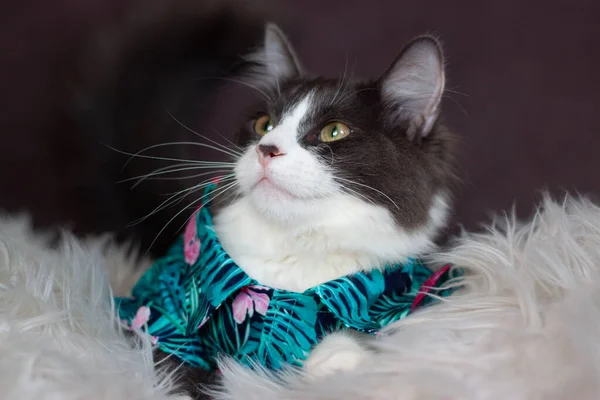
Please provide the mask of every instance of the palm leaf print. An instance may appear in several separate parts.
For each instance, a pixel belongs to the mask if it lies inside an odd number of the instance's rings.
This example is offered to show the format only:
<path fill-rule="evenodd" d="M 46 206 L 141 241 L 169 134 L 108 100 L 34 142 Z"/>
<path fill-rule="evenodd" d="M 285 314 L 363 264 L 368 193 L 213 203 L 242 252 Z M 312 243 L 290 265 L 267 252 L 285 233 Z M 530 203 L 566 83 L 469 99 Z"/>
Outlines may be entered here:
<path fill-rule="evenodd" d="M 197 337 L 182 336 L 174 334 L 171 334 L 166 341 L 161 342 L 159 338 L 158 346 L 161 350 L 166 353 L 174 356 L 194 367 L 210 370 L 215 367 L 209 363 L 210 358 L 205 357 L 205 347 L 201 338 Z"/>
<path fill-rule="evenodd" d="M 348 326 L 357 329 L 368 331 L 379 328 L 378 324 L 375 324 L 371 316 L 370 311 L 371 307 L 385 290 L 385 279 L 381 272 L 376 270 L 369 274 L 358 274 L 338 279 L 319 285 L 313 289 L 330 311 Z"/>
<path fill-rule="evenodd" d="M 186 302 L 187 320 L 186 335 L 192 335 L 199 329 L 200 325 L 206 322 L 206 320 L 210 315 L 213 309 L 209 304 L 207 297 L 202 292 L 196 282 L 196 278 L 190 278 L 191 283 L 190 287 L 186 292 Z"/>
<path fill-rule="evenodd" d="M 152 267 L 138 282 L 132 291 L 134 299 L 138 299 L 138 307 L 143 305 L 158 309 L 162 313 L 167 314 L 180 325 L 185 325 L 187 318 L 185 303 L 186 292 L 182 283 L 183 274 L 177 258 L 166 257 L 159 262 L 155 263 Z"/>
<path fill-rule="evenodd" d="M 373 321 L 376 321 L 379 328 L 383 327 L 390 323 L 406 317 L 410 312 L 415 296 L 398 293 L 390 293 L 381 296 L 372 306 L 369 312 Z"/>
<path fill-rule="evenodd" d="M 269 308 L 265 316 L 260 338 L 253 337 L 252 340 L 258 340 L 257 356 L 263 361 L 267 367 L 276 369 L 280 368 L 286 363 L 292 363 L 296 360 L 303 360 L 317 339 L 317 335 L 315 330 L 317 303 L 312 296 L 289 292 L 275 290 L 270 301 Z"/>
<path fill-rule="evenodd" d="M 202 250 L 198 259 L 194 265 L 189 268 L 186 281 L 188 285 L 191 285 L 191 277 L 195 277 L 201 291 L 210 302 L 213 307 L 216 307 L 225 301 L 232 293 L 245 286 L 255 283 L 242 269 L 238 267 L 221 246 L 214 232 L 207 227 L 212 225 L 209 213 L 199 213 L 198 218 L 198 223 L 207 225 L 205 228 L 200 230 L 199 238 L 201 242 Z M 189 290 L 190 286 L 185 287 Z"/>
<path fill-rule="evenodd" d="M 216 355 L 225 355 L 236 356 L 240 355 L 240 350 L 244 348 L 249 339 L 251 322 L 249 318 L 239 324 L 235 321 L 233 315 L 233 308 L 229 305 L 224 305 L 213 312 L 210 321 L 198 331 L 198 335 L 201 339 L 204 350 L 210 354 L 209 359 L 213 360 Z"/>

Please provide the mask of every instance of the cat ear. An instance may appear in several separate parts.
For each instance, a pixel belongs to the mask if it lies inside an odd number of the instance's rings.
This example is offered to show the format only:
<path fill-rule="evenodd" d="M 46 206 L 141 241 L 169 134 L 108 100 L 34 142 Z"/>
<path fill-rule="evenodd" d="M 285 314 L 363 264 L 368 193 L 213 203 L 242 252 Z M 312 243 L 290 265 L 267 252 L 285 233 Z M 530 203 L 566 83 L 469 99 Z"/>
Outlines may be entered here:
<path fill-rule="evenodd" d="M 439 114 L 440 103 L 444 90 L 445 84 L 444 61 L 442 49 L 439 43 L 435 38 L 428 36 L 423 36 L 415 39 L 405 47 L 392 65 L 379 81 L 384 101 L 389 105 L 392 111 L 398 119 L 408 119 L 410 123 L 407 133 L 410 140 L 426 137 L 431 130 Z"/>
<path fill-rule="evenodd" d="M 266 25 L 263 45 L 261 49 L 249 57 L 250 61 L 258 66 L 252 71 L 255 79 L 266 86 L 276 86 L 282 81 L 294 78 L 302 75 L 302 68 L 294 51 L 287 38 L 278 26 L 272 23 Z"/>

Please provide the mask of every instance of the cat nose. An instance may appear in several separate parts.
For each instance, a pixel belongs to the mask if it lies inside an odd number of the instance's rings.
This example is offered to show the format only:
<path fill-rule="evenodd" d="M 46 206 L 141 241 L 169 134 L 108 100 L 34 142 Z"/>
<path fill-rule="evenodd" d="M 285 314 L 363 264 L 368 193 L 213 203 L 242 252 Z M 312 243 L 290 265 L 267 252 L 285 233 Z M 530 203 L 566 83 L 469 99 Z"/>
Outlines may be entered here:
<path fill-rule="evenodd" d="M 264 165 L 269 162 L 272 158 L 285 155 L 277 146 L 273 145 L 260 144 L 256 146 L 256 150 L 259 156 L 259 160 L 263 166 Z"/>

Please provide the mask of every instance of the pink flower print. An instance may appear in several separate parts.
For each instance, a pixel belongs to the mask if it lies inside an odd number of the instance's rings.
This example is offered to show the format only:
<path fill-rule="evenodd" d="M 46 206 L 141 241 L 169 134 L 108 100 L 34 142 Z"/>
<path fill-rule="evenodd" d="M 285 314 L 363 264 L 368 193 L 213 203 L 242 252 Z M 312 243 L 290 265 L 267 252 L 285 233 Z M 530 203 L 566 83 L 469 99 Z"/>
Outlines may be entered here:
<path fill-rule="evenodd" d="M 149 320 L 151 312 L 149 307 L 145 306 L 142 306 L 138 308 L 135 316 L 130 324 L 125 320 L 120 320 L 125 328 L 126 329 L 143 335 L 150 340 L 150 342 L 153 346 L 157 345 L 159 340 L 158 336 L 152 336 L 145 333 L 142 330 Z"/>
<path fill-rule="evenodd" d="M 196 222 L 196 218 L 197 212 L 195 212 L 186 225 L 184 233 L 184 249 L 185 261 L 190 265 L 194 264 L 197 260 L 199 256 L 201 246 L 200 241 L 197 237 Z"/>
<path fill-rule="evenodd" d="M 447 272 L 451 267 L 449 263 L 431 275 L 421 286 L 418 293 L 415 297 L 411 306 L 410 312 L 414 311 L 425 297 L 428 292 L 433 288 L 434 288 L 437 282 L 443 274 Z"/>
<path fill-rule="evenodd" d="M 217 184 L 222 180 L 222 176 L 219 176 L 215 177 L 211 179 L 211 183 L 216 184 Z"/>
<path fill-rule="evenodd" d="M 137 311 L 135 316 L 131 323 L 131 329 L 135 329 L 134 330 L 142 328 L 148 321 L 150 316 L 150 310 L 149 308 L 145 306 L 141 306 Z"/>
<path fill-rule="evenodd" d="M 255 311 L 261 315 L 265 316 L 270 300 L 267 294 L 257 292 L 250 289 L 265 289 L 261 286 L 249 286 L 241 289 L 240 293 L 236 297 L 233 302 L 233 316 L 236 323 L 241 324 L 247 317 L 252 317 Z"/>

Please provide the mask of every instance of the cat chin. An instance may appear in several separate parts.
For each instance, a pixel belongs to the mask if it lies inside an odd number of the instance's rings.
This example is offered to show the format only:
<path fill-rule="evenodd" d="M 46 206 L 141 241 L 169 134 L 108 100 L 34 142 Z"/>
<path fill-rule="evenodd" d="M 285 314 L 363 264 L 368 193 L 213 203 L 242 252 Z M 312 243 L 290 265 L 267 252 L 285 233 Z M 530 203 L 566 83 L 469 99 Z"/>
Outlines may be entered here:
<path fill-rule="evenodd" d="M 253 193 L 260 198 L 266 198 L 266 200 L 283 201 L 289 200 L 287 201 L 299 200 L 298 196 L 282 187 L 274 183 L 269 178 L 263 178 L 254 186 Z"/>
<path fill-rule="evenodd" d="M 268 181 L 263 181 L 256 185 L 251 192 L 247 195 L 256 211 L 267 220 L 282 223 L 298 223 L 302 221 L 310 220 L 315 217 L 315 207 L 319 207 L 314 200 L 301 198 L 280 187 Z"/>

